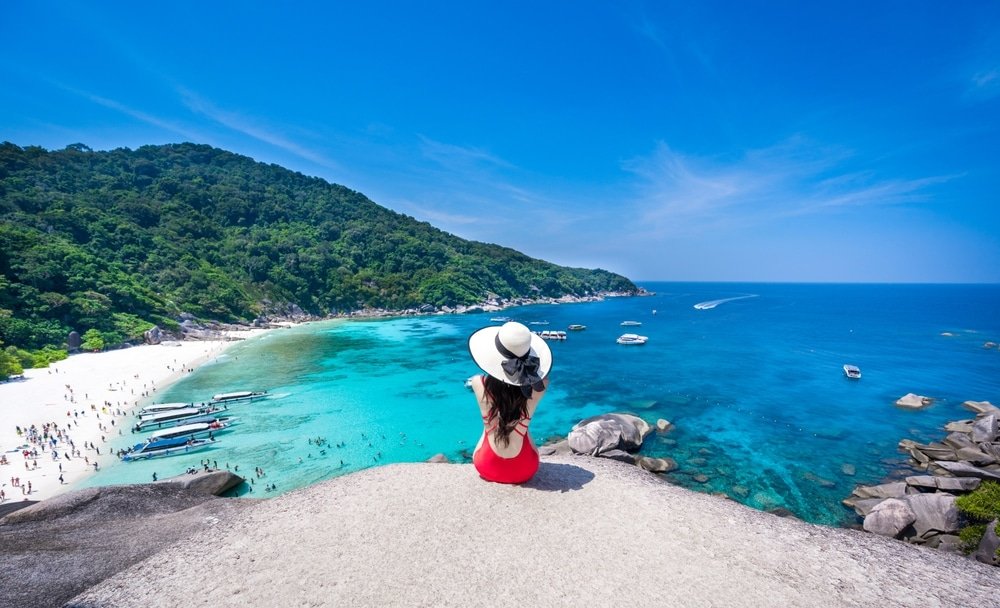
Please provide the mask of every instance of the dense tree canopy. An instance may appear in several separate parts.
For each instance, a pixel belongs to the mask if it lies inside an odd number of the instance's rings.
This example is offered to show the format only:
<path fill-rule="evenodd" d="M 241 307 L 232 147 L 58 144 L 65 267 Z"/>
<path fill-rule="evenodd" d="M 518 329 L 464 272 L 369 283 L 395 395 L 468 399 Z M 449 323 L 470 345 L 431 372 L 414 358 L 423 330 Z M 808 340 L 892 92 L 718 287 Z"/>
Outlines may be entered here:
<path fill-rule="evenodd" d="M 98 330 L 90 336 L 111 344 L 135 338 L 154 323 L 170 328 L 182 312 L 206 319 L 243 321 L 293 305 L 318 315 L 375 307 L 400 309 L 428 304 L 437 306 L 475 303 L 491 297 L 580 295 L 604 290 L 629 291 L 636 287 L 624 277 L 605 271 L 560 267 L 496 245 L 467 241 L 380 206 L 348 188 L 204 145 L 182 144 L 96 152 L 79 143 L 57 152 L 5 143 L 0 146 L 0 342 L 25 349 L 64 344 L 68 331 Z"/>

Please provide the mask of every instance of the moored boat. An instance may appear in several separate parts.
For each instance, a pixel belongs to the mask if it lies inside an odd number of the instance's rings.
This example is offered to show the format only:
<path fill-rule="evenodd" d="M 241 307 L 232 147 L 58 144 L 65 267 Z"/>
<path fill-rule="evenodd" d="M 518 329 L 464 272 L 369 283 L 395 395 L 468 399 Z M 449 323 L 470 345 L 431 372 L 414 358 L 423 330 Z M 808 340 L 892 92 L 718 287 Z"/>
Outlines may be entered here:
<path fill-rule="evenodd" d="M 566 340 L 567 338 L 566 332 L 561 330 L 545 330 L 540 332 L 536 332 L 542 339 L 549 340 Z"/>
<path fill-rule="evenodd" d="M 568 330 L 574 331 L 578 331 L 585 330 L 586 326 L 585 325 L 577 324 L 572 324 L 568 326 Z"/>
<path fill-rule="evenodd" d="M 204 407 L 189 407 L 141 416 L 139 421 L 134 427 L 134 431 L 141 431 L 153 429 L 158 429 L 175 426 L 179 423 L 193 422 L 195 418 L 220 411 L 216 408 Z"/>
<path fill-rule="evenodd" d="M 846 377 L 852 379 L 861 379 L 861 372 L 860 368 L 854 365 L 846 364 L 843 366 L 843 370 Z"/>
<path fill-rule="evenodd" d="M 621 326 L 641 326 L 642 324 L 641 322 L 628 320 L 620 323 Z"/>
<path fill-rule="evenodd" d="M 204 407 L 204 404 L 198 404 L 182 402 L 178 402 L 174 403 L 166 403 L 152 404 L 145 406 L 139 411 L 138 416 L 142 416 L 195 407 Z"/>
<path fill-rule="evenodd" d="M 231 421 L 225 422 L 217 420 L 210 422 L 203 422 L 184 424 L 171 428 L 164 429 L 156 431 L 150 434 L 147 441 L 157 441 L 182 437 L 194 439 L 205 437 L 211 437 L 218 433 L 224 432 L 230 430 Z"/>
<path fill-rule="evenodd" d="M 648 340 L 648 336 L 642 336 L 632 333 L 626 333 L 619 337 L 616 341 L 618 344 L 625 345 L 644 345 Z"/>
<path fill-rule="evenodd" d="M 192 439 L 181 437 L 178 438 L 140 444 L 122 456 L 122 460 L 131 461 L 174 455 L 187 454 L 216 444 L 216 442 L 202 439 Z"/>
<path fill-rule="evenodd" d="M 237 392 L 224 393 L 213 395 L 211 400 L 213 404 L 219 404 L 243 401 L 251 401 L 254 399 L 265 397 L 268 393 L 265 391 L 256 392 L 252 391 L 235 391 Z"/>

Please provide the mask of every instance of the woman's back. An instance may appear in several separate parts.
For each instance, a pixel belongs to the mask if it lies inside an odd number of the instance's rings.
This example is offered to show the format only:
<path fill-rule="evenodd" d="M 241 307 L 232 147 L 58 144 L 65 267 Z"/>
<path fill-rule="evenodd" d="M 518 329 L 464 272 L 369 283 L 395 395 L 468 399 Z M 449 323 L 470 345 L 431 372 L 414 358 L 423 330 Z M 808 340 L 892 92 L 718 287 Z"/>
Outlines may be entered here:
<path fill-rule="evenodd" d="M 474 377 L 471 384 L 476 396 L 484 428 L 473 454 L 473 464 L 482 477 L 490 481 L 505 483 L 521 483 L 531 479 L 539 465 L 539 457 L 528 433 L 531 418 L 546 388 L 552 360 L 548 345 L 521 323 L 509 322 L 501 326 L 490 326 L 476 331 L 469 339 L 469 349 L 474 361 L 487 375 Z"/>

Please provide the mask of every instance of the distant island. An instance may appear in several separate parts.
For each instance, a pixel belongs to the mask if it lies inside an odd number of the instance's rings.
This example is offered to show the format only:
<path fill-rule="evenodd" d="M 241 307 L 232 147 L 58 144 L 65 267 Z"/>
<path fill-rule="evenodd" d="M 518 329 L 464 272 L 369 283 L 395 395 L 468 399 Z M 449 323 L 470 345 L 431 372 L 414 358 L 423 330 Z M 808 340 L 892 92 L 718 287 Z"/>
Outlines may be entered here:
<path fill-rule="evenodd" d="M 182 318 L 245 323 L 264 315 L 281 317 L 294 314 L 325 316 L 372 308 L 395 310 L 466 305 L 496 299 L 584 296 L 605 292 L 636 293 L 637 287 L 627 278 L 607 271 L 561 267 L 497 245 L 468 241 L 381 206 L 349 188 L 205 145 L 187 143 L 95 152 L 81 143 L 56 151 L 5 143 L 0 146 L 0 342 L 7 356 L 40 362 L 58 358 L 71 330 L 82 335 L 85 348 L 138 340 L 153 326 L 175 331 Z"/>

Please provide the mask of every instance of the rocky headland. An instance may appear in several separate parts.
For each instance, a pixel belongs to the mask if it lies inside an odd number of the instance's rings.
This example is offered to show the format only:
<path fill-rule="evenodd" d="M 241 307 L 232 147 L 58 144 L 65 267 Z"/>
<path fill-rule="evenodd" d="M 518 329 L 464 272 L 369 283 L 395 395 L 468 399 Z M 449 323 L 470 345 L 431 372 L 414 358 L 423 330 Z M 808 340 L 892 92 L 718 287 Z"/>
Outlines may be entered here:
<path fill-rule="evenodd" d="M 182 489 L 138 485 L 104 508 L 99 498 L 42 520 L 0 522 L 8 568 L 0 593 L 3 606 L 65 605 L 74 607 L 259 606 L 537 606 L 650 604 L 664 607 L 825 606 L 991 606 L 1000 592 L 1000 579 L 993 568 L 951 555 L 852 530 L 821 527 L 749 509 L 734 502 L 665 483 L 658 476 L 614 460 L 581 456 L 546 456 L 532 482 L 518 486 L 484 483 L 469 464 L 393 464 L 339 477 L 268 500 L 189 498 Z M 26 581 L 46 579 L 42 574 L 87 588 L 68 601 Z M 30 555 L 11 565 L 8 540 L 16 538 Z M 116 573 L 102 563 L 126 555 L 137 562 Z M 15 587 L 29 594 L 13 597 L 8 584 L 14 578 L 25 579 Z M 60 551 L 75 551 L 79 560 L 59 562 Z"/>
<path fill-rule="evenodd" d="M 971 541 L 961 536 L 960 531 L 972 524 L 956 504 L 958 497 L 977 490 L 983 483 L 1000 483 L 1000 409 L 987 402 L 966 401 L 963 405 L 976 414 L 974 418 L 950 422 L 944 427 L 948 434 L 938 442 L 920 443 L 906 438 L 899 443 L 899 448 L 910 456 L 913 465 L 929 474 L 908 476 L 904 479 L 874 486 L 858 486 L 844 502 L 862 518 L 864 531 L 954 553 L 969 551 L 973 558 L 986 564 L 1000 565 L 1000 542 L 997 519 L 987 522 L 981 539 Z M 907 399 L 916 405 L 924 398 Z"/>

